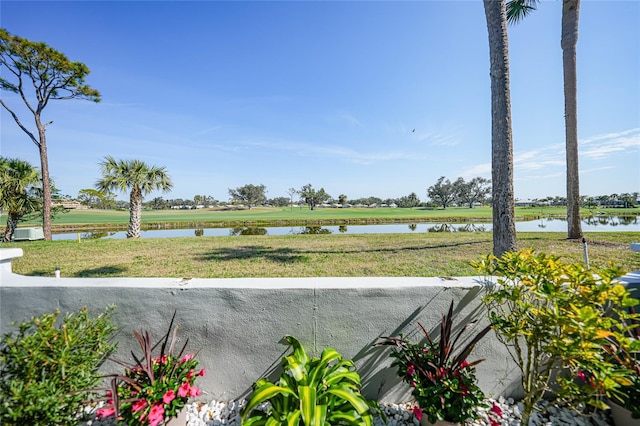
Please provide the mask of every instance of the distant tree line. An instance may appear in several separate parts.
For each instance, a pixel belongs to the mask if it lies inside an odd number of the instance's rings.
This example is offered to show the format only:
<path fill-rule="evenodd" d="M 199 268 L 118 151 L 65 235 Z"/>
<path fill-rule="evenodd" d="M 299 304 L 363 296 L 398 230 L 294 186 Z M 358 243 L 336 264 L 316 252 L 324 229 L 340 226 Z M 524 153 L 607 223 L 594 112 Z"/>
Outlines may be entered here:
<path fill-rule="evenodd" d="M 311 184 L 307 184 L 298 189 L 290 188 L 285 196 L 267 198 L 267 188 L 261 184 L 251 184 L 229 189 L 229 198 L 225 202 L 210 195 L 196 195 L 191 199 L 168 199 L 157 197 L 143 203 L 143 208 L 152 210 L 175 209 L 198 209 L 228 206 L 252 208 L 258 206 L 282 207 L 280 208 L 306 206 L 310 209 L 321 207 L 385 207 L 408 208 L 433 208 L 464 207 L 473 208 L 474 206 L 491 205 L 491 188 L 489 179 L 478 177 L 466 181 L 461 177 L 452 182 L 443 176 L 427 189 L 426 198 L 422 201 L 415 192 L 398 198 L 384 198 L 373 196 L 350 199 L 344 193 L 334 198 L 322 188 L 317 189 Z M 81 189 L 76 198 L 66 196 L 61 198 L 77 201 L 90 208 L 107 209 L 128 209 L 128 202 L 116 200 L 114 193 L 91 189 Z M 581 207 L 586 208 L 630 208 L 636 206 L 639 193 L 628 193 L 581 197 Z M 555 196 L 525 200 L 518 203 L 533 206 L 567 206 L 567 197 Z"/>

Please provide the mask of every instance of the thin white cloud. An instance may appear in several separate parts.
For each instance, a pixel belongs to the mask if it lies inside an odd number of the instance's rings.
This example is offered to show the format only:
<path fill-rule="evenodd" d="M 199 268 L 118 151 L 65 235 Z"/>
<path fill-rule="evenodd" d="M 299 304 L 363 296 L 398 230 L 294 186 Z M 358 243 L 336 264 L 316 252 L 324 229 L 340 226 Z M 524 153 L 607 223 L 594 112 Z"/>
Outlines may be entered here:
<path fill-rule="evenodd" d="M 528 151 L 514 153 L 514 172 L 528 172 L 548 170 L 550 173 L 527 174 L 526 179 L 536 179 L 546 177 L 555 177 L 564 175 L 564 171 L 556 171 L 558 167 L 564 169 L 566 163 L 564 143 L 539 147 Z M 588 160 L 604 160 L 613 154 L 640 149 L 640 127 L 624 131 L 605 134 L 592 137 L 579 141 L 579 154 L 581 159 Z M 483 163 L 468 168 L 462 176 L 483 176 L 491 173 L 491 163 Z M 609 169 L 614 166 L 603 166 L 579 171 L 583 174 Z"/>
<path fill-rule="evenodd" d="M 604 167 L 600 167 L 592 168 L 584 170 L 580 170 L 580 174 L 582 175 L 587 174 L 594 172 L 606 170 L 613 169 L 616 167 L 614 166 L 602 166 Z"/>
<path fill-rule="evenodd" d="M 350 113 L 345 112 L 338 114 L 338 120 L 346 123 L 351 126 L 356 127 L 364 127 L 363 123 L 354 115 Z"/>
<path fill-rule="evenodd" d="M 479 176 L 483 176 L 490 177 L 491 175 L 492 167 L 491 163 L 483 163 L 471 167 L 463 171 L 460 175 L 464 178 L 471 178 Z"/>
<path fill-rule="evenodd" d="M 254 147 L 262 147 L 271 150 L 277 150 L 291 152 L 302 157 L 324 157 L 334 159 L 338 159 L 348 162 L 367 165 L 376 162 L 398 160 L 414 160 L 418 157 L 413 153 L 407 153 L 400 151 L 378 152 L 360 152 L 353 149 L 334 145 L 321 145 L 284 141 L 269 141 L 261 140 L 249 142 L 247 144 Z"/>
<path fill-rule="evenodd" d="M 586 149 L 581 149 L 580 153 L 583 157 L 600 160 L 605 158 L 612 154 L 640 148 L 640 129 L 633 129 L 630 131 L 618 134 L 611 134 L 601 137 L 592 139 L 585 143 Z"/>
<path fill-rule="evenodd" d="M 197 137 L 205 135 L 216 131 L 221 129 L 222 127 L 221 125 L 217 125 L 195 132 L 193 135 L 193 137 Z"/>
<path fill-rule="evenodd" d="M 610 140 L 617 139 L 622 137 L 631 136 L 635 135 L 637 138 L 640 133 L 640 128 L 634 128 L 625 131 L 600 135 L 595 136 L 581 140 L 580 143 L 585 145 L 602 140 Z"/>

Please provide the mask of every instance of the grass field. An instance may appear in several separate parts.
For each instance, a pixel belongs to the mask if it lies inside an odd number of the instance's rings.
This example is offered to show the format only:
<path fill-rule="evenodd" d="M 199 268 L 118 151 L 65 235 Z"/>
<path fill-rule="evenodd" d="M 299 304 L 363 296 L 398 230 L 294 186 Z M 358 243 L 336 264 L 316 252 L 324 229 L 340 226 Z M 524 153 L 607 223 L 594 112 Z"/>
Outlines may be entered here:
<path fill-rule="evenodd" d="M 142 216 L 143 228 L 156 226 L 162 224 L 169 226 L 183 226 L 187 227 L 251 225 L 256 226 L 265 226 L 321 224 L 342 224 L 425 221 L 491 221 L 492 211 L 490 207 L 437 209 L 363 208 L 336 209 L 332 208 L 317 209 L 312 211 L 305 207 L 301 208 L 256 208 L 248 210 L 203 209 L 199 210 L 144 210 Z M 53 230 L 77 230 L 101 228 L 123 229 L 129 221 L 129 212 L 120 210 L 70 210 L 66 213 L 61 214 L 52 221 Z M 516 208 L 516 220 L 534 219 L 543 216 L 566 217 L 566 209 L 562 207 Z M 615 215 L 640 215 L 640 209 L 607 209 L 607 213 Z M 30 226 L 39 225 L 38 219 L 27 222 L 21 222 L 20 226 Z M 0 223 L 6 222 L 6 215 L 0 217 Z M 594 212 L 584 211 L 584 216 Z"/>
<path fill-rule="evenodd" d="M 222 237 L 195 237 L 152 239 L 112 239 L 73 241 L 41 241 L 5 244 L 1 247 L 19 247 L 24 249 L 24 256 L 13 261 L 13 272 L 26 275 L 53 276 L 56 265 L 60 267 L 64 277 L 196 277 L 204 278 L 223 277 L 274 277 L 429 276 L 462 276 L 477 275 L 468 263 L 488 254 L 492 251 L 492 233 L 423 233 L 419 234 L 309 235 Z M 629 250 L 629 244 L 640 240 L 640 233 L 625 232 L 615 233 L 599 233 L 585 234 L 589 244 L 590 263 L 594 266 L 607 266 L 610 260 L 628 271 L 640 269 L 640 254 Z M 533 247 L 538 251 L 555 254 L 570 262 L 583 262 L 583 248 L 580 242 L 567 240 L 564 233 L 518 233 L 519 248 Z"/>
<path fill-rule="evenodd" d="M 64 277 L 303 277 L 326 276 L 466 276 L 476 274 L 468 263 L 492 252 L 492 233 L 419 233 L 411 234 L 245 236 L 239 237 L 192 237 L 130 240 L 124 239 L 105 239 L 74 241 L 38 241 L 5 244 L 1 247 L 22 247 L 25 255 L 12 263 L 14 272 L 26 275 L 51 276 L 58 265 Z M 462 221 L 491 221 L 491 208 L 452 208 L 444 210 L 378 208 L 374 209 L 319 209 L 312 211 L 306 208 L 257 208 L 250 210 L 181 210 L 143 211 L 143 223 L 148 227 L 162 226 L 168 227 L 312 225 L 403 222 Z M 591 265 L 606 266 L 610 260 L 629 271 L 640 269 L 640 255 L 629 250 L 629 243 L 640 241 L 640 232 L 598 232 L 587 235 Z M 128 211 L 98 210 L 72 210 L 53 220 L 54 231 L 77 231 L 93 229 L 125 229 L 129 218 Z M 519 248 L 535 247 L 539 251 L 556 254 L 572 262 L 583 261 L 582 243 L 567 240 L 564 233 L 537 232 L 518 234 Z M 565 208 L 516 208 L 518 220 L 548 216 L 565 217 Z M 612 209 L 607 212 L 615 215 L 638 214 L 640 209 Z M 39 225 L 38 221 L 20 225 Z"/>

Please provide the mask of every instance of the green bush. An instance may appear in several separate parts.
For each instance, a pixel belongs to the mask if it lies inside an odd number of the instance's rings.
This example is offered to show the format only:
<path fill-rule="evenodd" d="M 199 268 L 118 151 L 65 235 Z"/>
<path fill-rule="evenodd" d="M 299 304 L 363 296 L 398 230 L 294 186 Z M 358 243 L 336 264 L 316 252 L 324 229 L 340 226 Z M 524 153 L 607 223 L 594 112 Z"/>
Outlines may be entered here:
<path fill-rule="evenodd" d="M 376 402 L 365 399 L 360 392 L 360 377 L 356 371 L 353 361 L 344 359 L 334 348 L 326 348 L 319 357 L 309 357 L 299 341 L 291 336 L 284 336 L 292 349 L 292 354 L 282 359 L 283 374 L 275 384 L 264 378 L 253 384 L 253 391 L 241 413 L 242 426 L 283 425 L 293 426 L 338 425 L 371 426 L 373 422 L 372 411 L 379 414 L 380 410 Z M 269 403 L 266 412 L 257 408 L 265 402 Z"/>
<path fill-rule="evenodd" d="M 496 284 L 482 300 L 487 306 L 492 327 L 520 369 L 524 396 L 523 401 L 522 424 L 527 424 L 537 402 L 552 391 L 559 401 L 567 404 L 578 410 L 607 409 L 606 399 L 618 399 L 624 387 L 631 384 L 632 372 L 610 354 L 633 352 L 633 339 L 626 338 L 626 321 L 638 318 L 627 310 L 638 303 L 617 279 L 623 273 L 613 265 L 609 268 L 590 268 L 580 263 L 564 263 L 556 256 L 535 252 L 531 249 L 504 253 L 501 258 L 490 256 L 474 264 L 478 270 L 496 278 Z"/>
<path fill-rule="evenodd" d="M 0 344 L 0 423 L 4 425 L 68 425 L 77 424 L 77 414 L 86 395 L 83 390 L 97 387 L 100 381 L 99 368 L 109 355 L 115 351 L 116 346 L 110 341 L 116 329 L 110 317 L 113 308 L 107 308 L 104 313 L 92 318 L 86 307 L 75 313 L 68 313 L 61 324 L 57 323 L 59 311 L 42 315 L 20 324 L 18 330 L 4 335 Z"/>

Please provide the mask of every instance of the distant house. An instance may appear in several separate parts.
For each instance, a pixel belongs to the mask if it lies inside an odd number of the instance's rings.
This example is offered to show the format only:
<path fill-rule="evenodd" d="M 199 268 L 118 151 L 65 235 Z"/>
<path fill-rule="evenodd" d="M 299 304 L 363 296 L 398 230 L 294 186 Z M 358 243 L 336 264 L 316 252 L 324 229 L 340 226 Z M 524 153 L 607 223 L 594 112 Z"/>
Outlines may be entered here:
<path fill-rule="evenodd" d="M 90 208 L 88 206 L 75 201 L 62 200 L 60 201 L 56 201 L 52 202 L 52 207 L 62 207 L 66 209 L 86 209 Z"/>
<path fill-rule="evenodd" d="M 528 207 L 535 206 L 537 203 L 535 201 L 527 199 L 523 200 L 516 200 L 513 204 L 517 207 Z"/>

